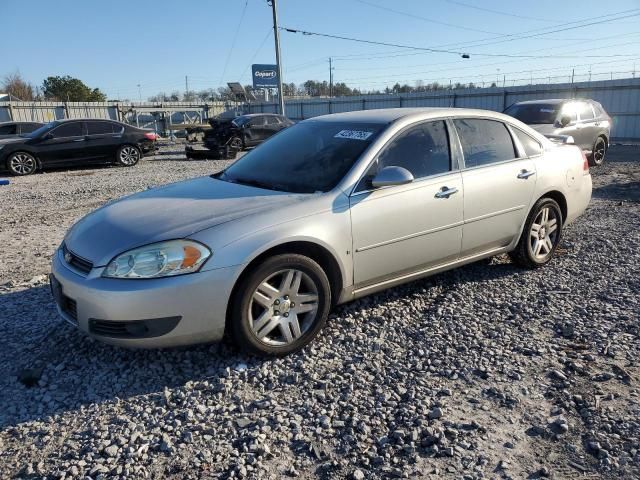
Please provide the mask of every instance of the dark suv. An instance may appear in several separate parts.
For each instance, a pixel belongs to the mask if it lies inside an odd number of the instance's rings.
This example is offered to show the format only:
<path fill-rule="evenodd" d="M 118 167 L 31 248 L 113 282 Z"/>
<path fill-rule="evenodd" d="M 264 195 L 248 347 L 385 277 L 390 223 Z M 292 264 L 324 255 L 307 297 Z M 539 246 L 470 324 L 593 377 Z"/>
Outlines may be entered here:
<path fill-rule="evenodd" d="M 154 151 L 156 135 L 153 131 L 139 128 L 115 121 L 98 119 L 71 119 L 51 122 L 28 134 L 0 140 L 0 168 L 5 167 L 14 175 L 29 175 L 40 169 L 74 165 L 84 165 L 98 163 L 116 163 L 123 166 L 134 166 L 146 152 Z"/>
<path fill-rule="evenodd" d="M 587 153 L 590 165 L 595 166 L 603 163 L 608 148 L 612 123 L 611 119 L 600 103 L 587 99 L 551 99 L 520 102 L 514 104 L 506 109 L 505 113 L 521 121 L 546 136 L 570 136 L 574 138 L 574 143 Z"/>

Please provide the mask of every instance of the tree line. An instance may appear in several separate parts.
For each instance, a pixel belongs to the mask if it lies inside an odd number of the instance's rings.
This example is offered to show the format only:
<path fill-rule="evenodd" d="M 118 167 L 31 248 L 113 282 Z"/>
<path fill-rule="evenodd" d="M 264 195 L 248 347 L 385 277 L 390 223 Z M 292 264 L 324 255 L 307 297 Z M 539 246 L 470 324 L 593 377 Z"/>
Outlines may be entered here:
<path fill-rule="evenodd" d="M 25 81 L 19 73 L 13 73 L 5 76 L 0 84 L 0 92 L 9 94 L 14 98 L 24 101 L 37 101 L 41 100 L 83 102 L 102 102 L 107 100 L 106 95 L 97 88 L 91 88 L 79 79 L 68 76 L 50 76 L 45 79 L 41 86 L 34 86 L 32 83 Z"/>

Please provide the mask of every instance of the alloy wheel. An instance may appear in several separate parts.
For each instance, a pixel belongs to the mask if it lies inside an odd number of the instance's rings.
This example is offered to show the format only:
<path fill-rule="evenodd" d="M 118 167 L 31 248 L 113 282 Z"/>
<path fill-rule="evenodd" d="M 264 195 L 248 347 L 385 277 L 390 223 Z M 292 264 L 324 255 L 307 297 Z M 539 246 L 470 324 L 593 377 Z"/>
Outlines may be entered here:
<path fill-rule="evenodd" d="M 270 345 L 281 346 L 293 343 L 306 333 L 312 326 L 318 313 L 319 301 L 318 289 L 310 276 L 301 270 L 293 269 L 286 269 L 272 274 L 262 281 L 254 291 L 250 301 L 248 315 L 251 331 L 259 341 Z"/>
<path fill-rule="evenodd" d="M 605 142 L 602 138 L 598 138 L 594 147 L 593 154 L 594 165 L 600 165 L 603 163 L 606 151 L 606 147 Z"/>
<path fill-rule="evenodd" d="M 134 147 L 126 146 L 121 149 L 120 154 L 120 161 L 123 165 L 130 166 L 134 165 L 138 162 L 140 155 L 139 151 Z"/>
<path fill-rule="evenodd" d="M 237 150 L 241 150 L 242 148 L 242 142 L 241 138 L 237 137 L 235 137 L 231 140 L 230 145 L 230 147 Z"/>
<path fill-rule="evenodd" d="M 541 261 L 545 260 L 552 252 L 558 240 L 558 219 L 556 211 L 549 206 L 545 206 L 539 212 L 531 226 L 530 231 L 530 241 L 529 245 L 533 256 L 536 260 Z"/>
<path fill-rule="evenodd" d="M 36 164 L 35 159 L 31 156 L 27 154 L 23 153 L 20 153 L 13 155 L 10 161 L 10 168 L 13 173 L 20 175 L 26 175 L 30 174 L 34 172 L 36 168 Z"/>

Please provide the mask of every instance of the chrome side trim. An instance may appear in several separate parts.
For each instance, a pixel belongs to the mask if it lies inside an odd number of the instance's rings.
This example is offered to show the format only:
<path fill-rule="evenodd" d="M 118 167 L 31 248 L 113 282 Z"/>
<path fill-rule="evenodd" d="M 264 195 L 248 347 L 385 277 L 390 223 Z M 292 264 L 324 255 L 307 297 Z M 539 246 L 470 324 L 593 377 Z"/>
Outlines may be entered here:
<path fill-rule="evenodd" d="M 431 229 L 411 234 L 374 244 L 362 247 L 355 249 L 356 253 L 398 242 L 442 231 L 448 229 L 457 227 L 463 225 L 464 222 L 460 221 L 455 223 Z"/>
<path fill-rule="evenodd" d="M 523 205 L 519 205 L 521 206 L 517 206 L 491 213 L 472 218 L 464 221 L 464 224 L 467 224 L 486 219 L 495 216 L 497 216 L 515 211 L 524 209 L 527 206 Z"/>
<path fill-rule="evenodd" d="M 441 264 L 389 279 L 377 283 L 354 289 L 352 293 L 354 298 L 366 295 L 375 291 L 383 290 L 392 286 L 410 281 L 425 276 L 454 268 L 463 264 L 472 262 L 483 258 L 493 256 L 508 251 L 509 247 L 499 247 L 481 253 L 466 257 L 461 258 L 447 263 Z"/>

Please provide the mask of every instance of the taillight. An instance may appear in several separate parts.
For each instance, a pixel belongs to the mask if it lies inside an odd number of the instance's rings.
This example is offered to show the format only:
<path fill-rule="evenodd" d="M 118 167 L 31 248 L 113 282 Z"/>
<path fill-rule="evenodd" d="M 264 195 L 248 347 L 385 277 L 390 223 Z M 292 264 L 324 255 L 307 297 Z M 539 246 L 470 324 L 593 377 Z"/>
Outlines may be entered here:
<path fill-rule="evenodd" d="M 143 133 L 145 134 L 143 135 L 148 139 L 154 141 L 158 138 L 157 137 L 156 133 L 152 132 Z"/>
<path fill-rule="evenodd" d="M 583 160 L 583 173 L 587 174 L 588 172 L 589 174 L 589 164 L 588 159 L 584 151 L 581 151 L 582 156 Z"/>

